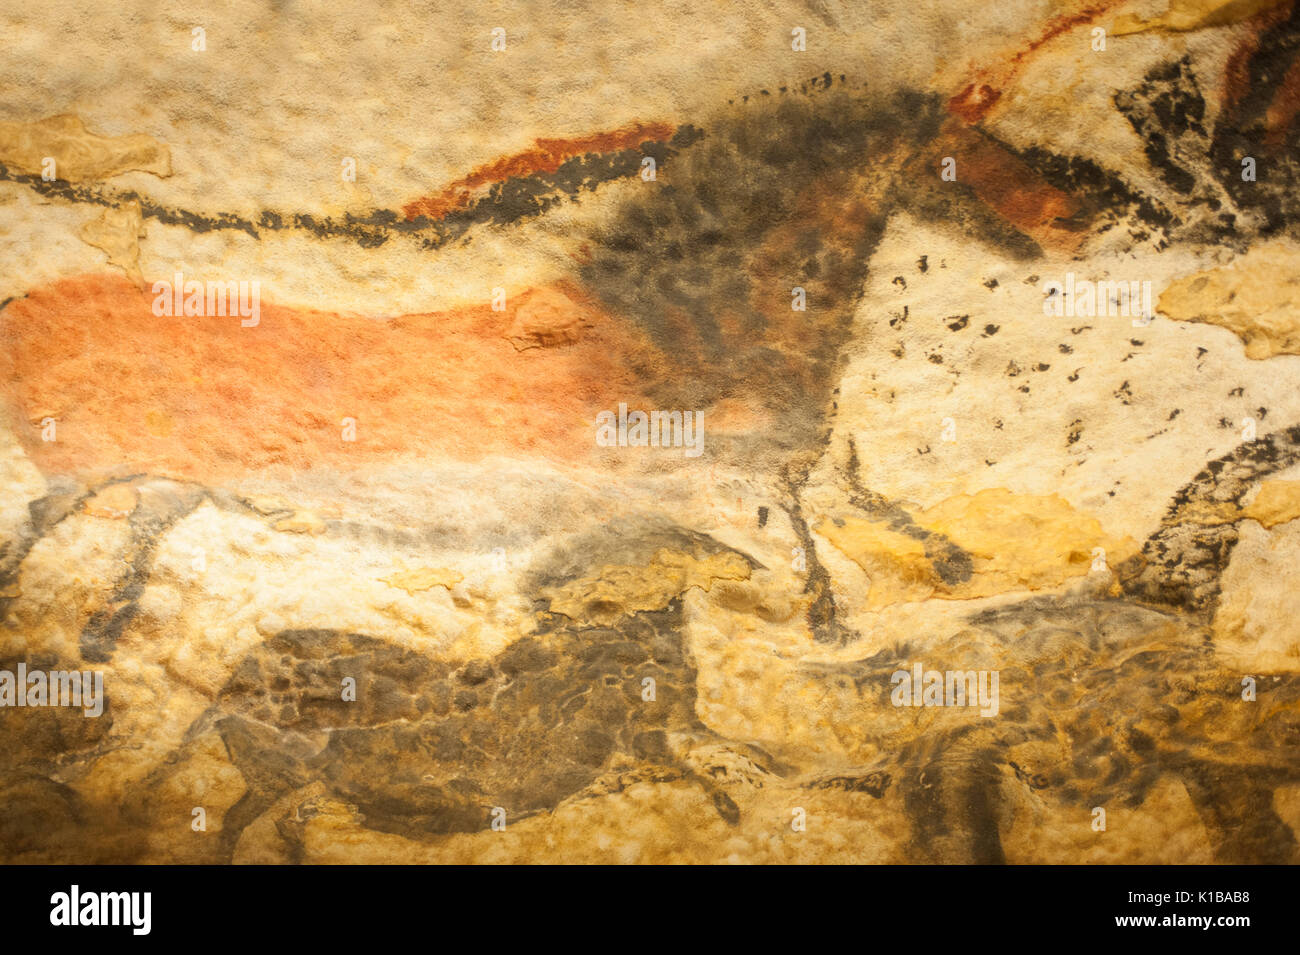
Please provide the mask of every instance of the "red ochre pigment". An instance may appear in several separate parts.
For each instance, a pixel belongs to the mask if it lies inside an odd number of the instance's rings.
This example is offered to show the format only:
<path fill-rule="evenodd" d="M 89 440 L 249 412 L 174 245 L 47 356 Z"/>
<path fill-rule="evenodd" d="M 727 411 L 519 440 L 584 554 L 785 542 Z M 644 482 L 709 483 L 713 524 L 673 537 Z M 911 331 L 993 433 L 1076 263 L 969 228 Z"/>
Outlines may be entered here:
<path fill-rule="evenodd" d="M 26 451 L 42 471 L 86 476 L 146 472 L 213 483 L 254 472 L 282 476 L 317 466 L 347 469 L 400 460 L 473 460 L 495 454 L 538 455 L 559 462 L 582 462 L 594 453 L 594 417 L 619 402 L 647 405 L 630 359 L 650 354 L 635 329 L 611 319 L 569 285 L 515 295 L 504 312 L 488 305 L 383 320 L 262 303 L 259 325 L 243 328 L 239 317 L 155 317 L 152 294 L 115 275 L 86 275 L 39 288 L 0 311 L 0 380 L 5 408 Z M 577 340 L 520 350 L 508 339 L 518 310 L 537 294 L 572 303 L 584 319 Z M 54 441 L 42 440 L 42 420 L 55 418 Z M 344 441 L 345 418 L 355 421 L 355 441 Z"/>
<path fill-rule="evenodd" d="M 613 131 L 566 139 L 552 138 L 535 138 L 533 148 L 494 161 L 477 168 L 468 175 L 448 185 L 437 194 L 421 198 L 405 205 L 402 210 L 408 222 L 422 215 L 435 219 L 468 205 L 475 190 L 507 179 L 542 173 L 553 173 L 568 159 L 586 154 L 612 152 L 636 147 L 646 142 L 665 141 L 673 135 L 674 127 L 661 123 L 638 123 Z"/>

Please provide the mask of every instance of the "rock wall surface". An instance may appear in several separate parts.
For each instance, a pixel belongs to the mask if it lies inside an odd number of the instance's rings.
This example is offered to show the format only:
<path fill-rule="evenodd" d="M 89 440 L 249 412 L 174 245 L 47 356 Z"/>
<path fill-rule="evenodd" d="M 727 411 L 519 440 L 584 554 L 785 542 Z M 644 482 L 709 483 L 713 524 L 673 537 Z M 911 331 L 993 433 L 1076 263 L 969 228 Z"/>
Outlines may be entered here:
<path fill-rule="evenodd" d="M 396 2 L 358 6 L 254 2 L 0 3 L 0 691 L 0 859 L 11 862 L 945 862 L 1300 862 L 1300 601 L 1288 576 L 1300 554 L 1300 7 L 1291 0 L 1015 0 L 981 11 L 949 0 L 669 4 Z M 60 673 L 102 678 L 102 712 L 52 702 Z"/>

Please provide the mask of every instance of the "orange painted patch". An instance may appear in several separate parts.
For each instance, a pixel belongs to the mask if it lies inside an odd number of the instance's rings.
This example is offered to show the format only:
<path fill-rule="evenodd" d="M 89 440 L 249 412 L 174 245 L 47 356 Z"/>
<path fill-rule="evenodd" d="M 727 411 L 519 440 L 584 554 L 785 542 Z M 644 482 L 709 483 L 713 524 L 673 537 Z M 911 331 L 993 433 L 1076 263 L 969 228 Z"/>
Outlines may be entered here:
<path fill-rule="evenodd" d="M 537 455 L 562 463 L 587 459 L 594 453 L 595 415 L 622 402 L 648 409 L 634 365 L 643 369 L 663 361 L 629 326 L 610 317 L 566 283 L 545 290 L 547 303 L 569 301 L 581 315 L 581 336 L 561 346 L 519 349 L 509 339 L 517 314 L 535 293 L 516 295 L 507 311 L 494 312 L 487 306 L 380 320 L 262 304 L 260 325 L 244 329 L 238 317 L 154 317 L 151 296 L 120 276 L 94 275 L 65 280 L 32 292 L 0 312 L 0 392 L 26 450 L 45 473 L 93 474 L 146 472 L 215 483 L 251 472 L 284 475 L 319 466 L 344 469 L 398 460 L 471 460 L 498 453 Z M 55 441 L 42 441 L 42 419 L 55 418 Z M 355 420 L 355 441 L 343 441 L 344 418 Z"/>
<path fill-rule="evenodd" d="M 674 127 L 661 123 L 638 123 L 617 130 L 573 138 L 561 139 L 537 138 L 532 149 L 499 159 L 479 167 L 463 178 L 452 183 L 435 195 L 421 198 L 405 205 L 403 211 L 408 222 L 423 215 L 437 220 L 451 211 L 468 206 L 475 190 L 510 178 L 526 176 L 541 172 L 553 173 L 568 159 L 590 153 L 601 153 L 633 148 L 643 143 L 667 140 L 674 133 Z"/>
<path fill-rule="evenodd" d="M 949 111 L 970 123 L 974 123 L 985 116 L 1002 94 L 986 84 L 977 85 L 971 82 L 961 92 L 951 98 L 948 103 Z"/>
<path fill-rule="evenodd" d="M 1077 249 L 1084 234 L 1068 222 L 1081 210 L 1077 198 L 1051 184 L 1022 160 L 995 141 L 956 122 L 950 122 L 932 148 L 928 168 L 938 169 L 940 157 L 951 156 L 956 160 L 957 183 L 966 186 L 984 203 L 1008 222 L 1043 245 L 1070 251 Z"/>

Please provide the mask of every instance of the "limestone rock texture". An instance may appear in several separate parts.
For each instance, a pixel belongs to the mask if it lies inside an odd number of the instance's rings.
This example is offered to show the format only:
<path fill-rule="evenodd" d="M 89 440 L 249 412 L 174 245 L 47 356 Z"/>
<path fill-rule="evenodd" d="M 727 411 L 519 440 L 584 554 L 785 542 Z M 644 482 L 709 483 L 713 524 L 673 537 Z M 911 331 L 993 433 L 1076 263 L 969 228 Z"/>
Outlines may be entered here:
<path fill-rule="evenodd" d="M 716 2 L 655 8 L 622 0 L 317 4 L 247 0 L 0 3 L 0 696 L 0 861 L 50 863 L 1300 863 L 1300 386 L 1300 5 L 1290 0 L 1012 0 L 981 9 L 947 0 Z M 18 694 L 17 674 L 102 674 L 103 714 Z"/>

